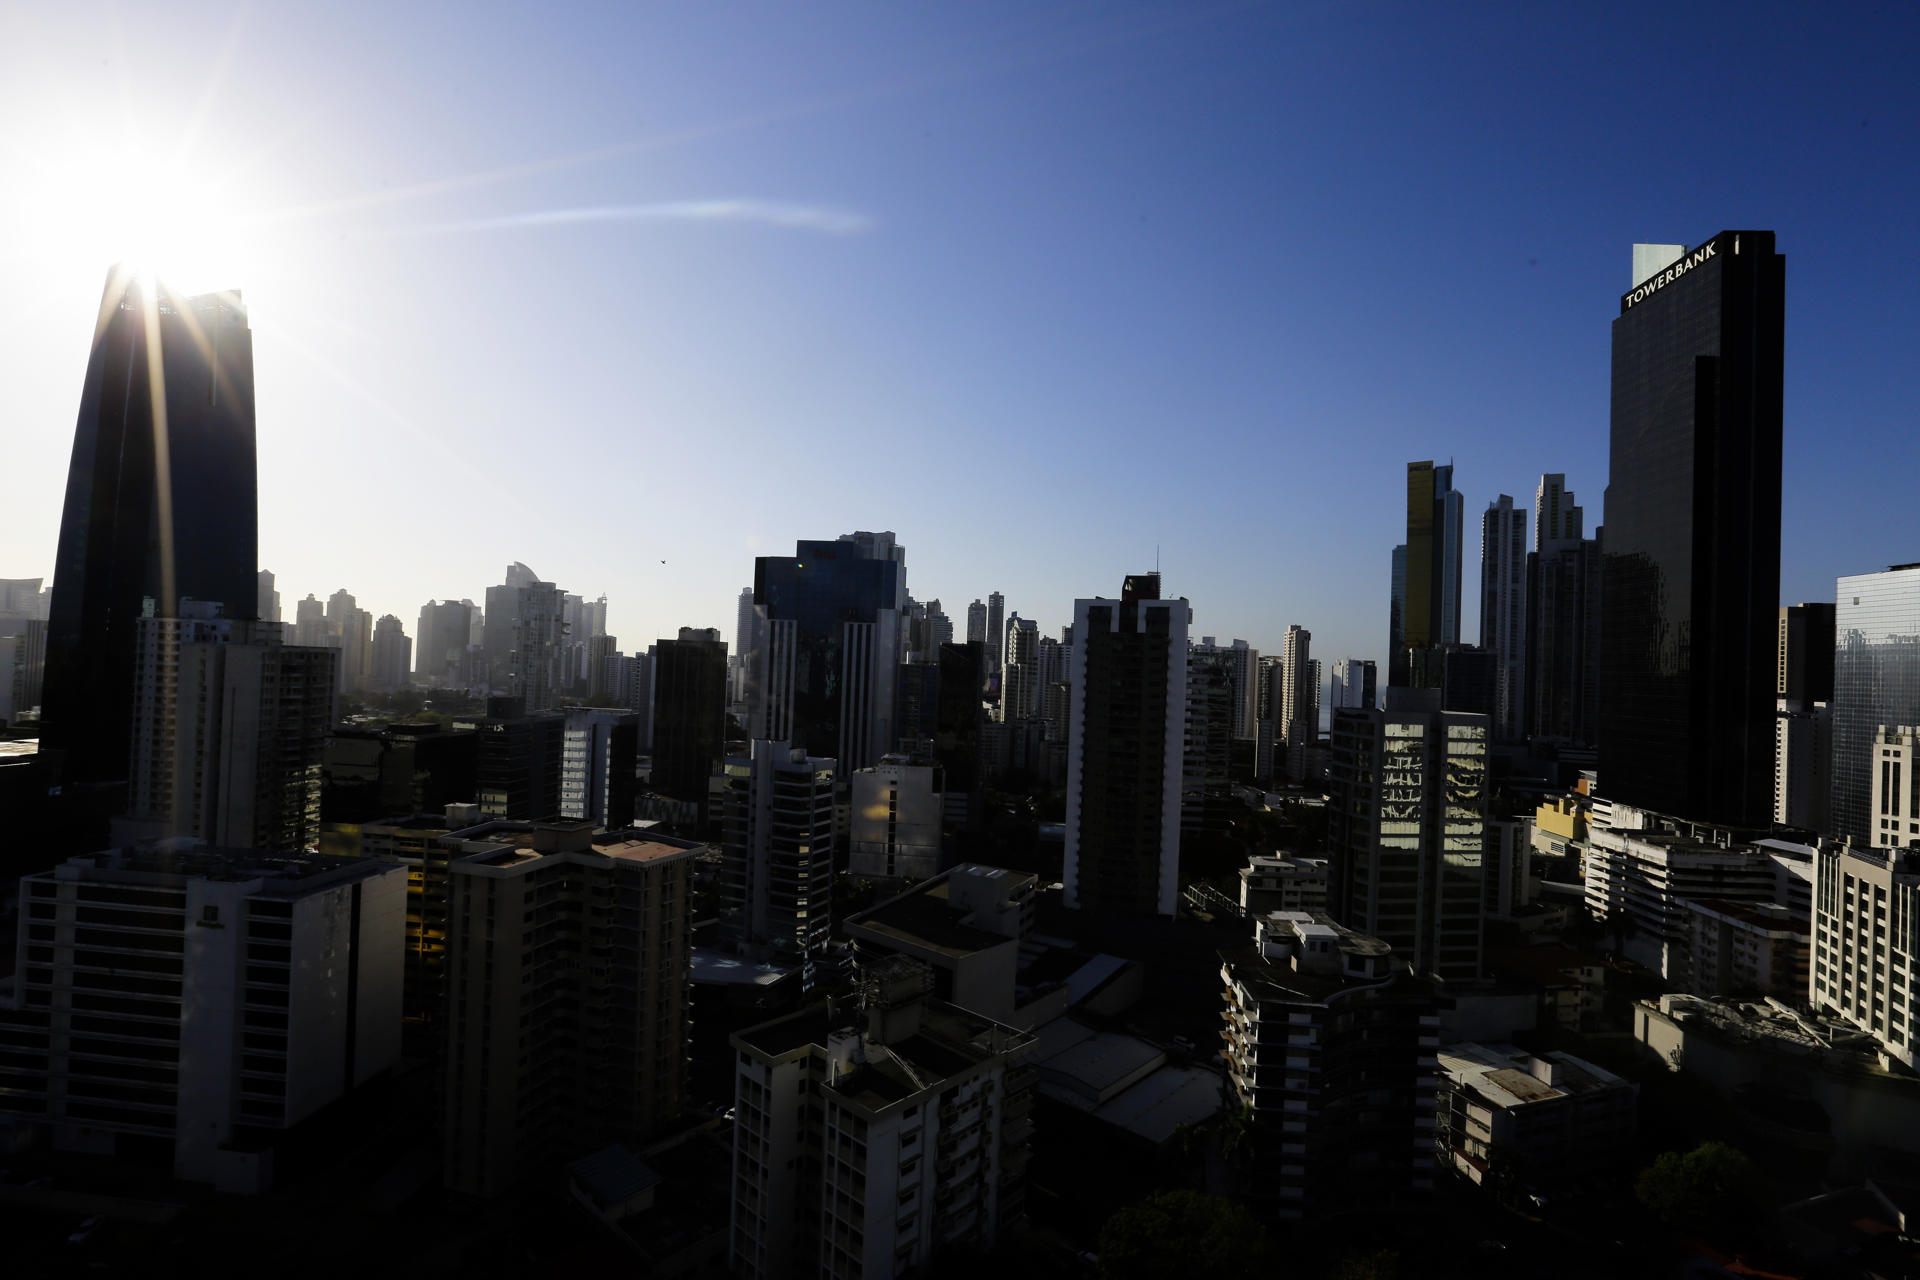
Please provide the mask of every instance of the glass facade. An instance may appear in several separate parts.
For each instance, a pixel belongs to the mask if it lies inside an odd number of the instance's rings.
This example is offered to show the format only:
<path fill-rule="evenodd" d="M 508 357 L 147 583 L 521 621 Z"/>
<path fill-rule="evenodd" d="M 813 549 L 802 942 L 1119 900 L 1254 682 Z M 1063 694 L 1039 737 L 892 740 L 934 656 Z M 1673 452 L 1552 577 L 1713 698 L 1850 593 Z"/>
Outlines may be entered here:
<path fill-rule="evenodd" d="M 82 392 L 53 579 L 44 695 L 46 747 L 58 753 L 62 781 L 80 784 L 120 781 L 126 777 L 135 627 L 143 613 L 177 618 L 180 599 L 218 602 L 227 618 L 252 619 L 258 602 L 255 425 L 251 334 L 237 294 L 182 298 L 165 292 L 150 297 L 139 282 L 117 272 L 107 285 Z"/>
<path fill-rule="evenodd" d="M 1838 578 L 1835 616 L 1830 793 L 1830 820 L 1836 835 L 1866 842 L 1872 834 L 1869 830 L 1873 741 L 1878 726 L 1920 725 L 1920 569 L 1920 565 Z"/>
<path fill-rule="evenodd" d="M 1773 700 L 1780 538 L 1782 328 L 1785 266 L 1769 232 L 1728 231 L 1683 258 L 1684 272 L 1669 271 L 1626 296 L 1613 326 L 1610 482 L 1606 495 L 1599 723 L 1600 786 L 1607 796 L 1666 814 L 1742 826 L 1767 826 L 1772 810 Z"/>

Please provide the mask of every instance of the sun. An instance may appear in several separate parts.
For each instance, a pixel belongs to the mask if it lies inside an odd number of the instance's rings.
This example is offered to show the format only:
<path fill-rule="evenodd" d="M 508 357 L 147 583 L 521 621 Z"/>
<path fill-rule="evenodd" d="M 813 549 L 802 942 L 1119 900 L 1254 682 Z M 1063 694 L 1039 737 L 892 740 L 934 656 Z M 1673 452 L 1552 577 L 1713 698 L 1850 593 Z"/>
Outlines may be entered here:
<path fill-rule="evenodd" d="M 259 217 L 247 190 L 212 165 L 181 156 L 171 147 L 81 145 L 35 156 L 20 176 L 30 193 L 23 202 L 27 233 L 37 255 L 75 267 L 99 272 L 114 264 L 185 295 L 240 288 L 260 264 Z"/>

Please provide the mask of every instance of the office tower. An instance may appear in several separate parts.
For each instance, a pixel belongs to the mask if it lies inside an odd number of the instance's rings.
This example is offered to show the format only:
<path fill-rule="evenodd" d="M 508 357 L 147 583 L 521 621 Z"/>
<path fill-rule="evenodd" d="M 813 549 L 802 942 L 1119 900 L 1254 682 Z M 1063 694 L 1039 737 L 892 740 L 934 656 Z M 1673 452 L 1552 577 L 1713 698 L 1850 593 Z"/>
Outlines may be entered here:
<path fill-rule="evenodd" d="M 977 599 L 968 605 L 967 618 L 967 629 L 966 642 L 971 643 L 987 643 L 988 629 L 986 606 L 981 600 Z"/>
<path fill-rule="evenodd" d="M 1256 918 L 1251 945 L 1223 952 L 1225 1068 L 1238 1105 L 1249 1113 L 1246 1195 L 1282 1219 L 1299 1220 L 1364 1204 L 1375 1207 L 1431 1191 L 1434 1175 L 1434 1127 L 1440 1004 L 1431 985 L 1409 971 L 1407 960 L 1383 940 L 1340 925 L 1323 912 L 1280 911 Z"/>
<path fill-rule="evenodd" d="M 993 592 L 988 595 L 987 632 L 989 639 L 989 659 L 993 674 L 1000 675 L 1003 657 L 1002 640 L 1004 634 L 1004 596 L 999 592 Z"/>
<path fill-rule="evenodd" d="M 1174 915 L 1177 907 L 1190 605 L 1185 599 L 1161 600 L 1158 573 L 1127 575 L 1120 599 L 1076 600 L 1070 688 L 1064 899 L 1066 907 L 1117 915 Z"/>
<path fill-rule="evenodd" d="M 399 1060 L 406 872 L 396 864 L 306 856 L 282 856 L 167 842 L 77 857 L 20 881 L 27 920 L 18 940 L 19 1012 L 38 1022 L 6 1027 L 37 1038 L 31 1047 L 11 1036 L 12 1048 L 45 1053 L 44 1090 L 7 1089 L 0 1106 L 51 1125 L 55 1147 L 128 1157 L 169 1144 L 174 1176 L 235 1191 L 265 1191 L 274 1138 L 396 1065 Z"/>
<path fill-rule="evenodd" d="M 528 713 L 556 707 L 561 690 L 561 648 L 566 635 L 563 614 L 565 593 L 552 583 L 531 577 L 531 570 L 517 562 L 508 568 L 506 584 L 487 588 L 485 639 L 490 687 L 506 695 L 523 699 Z"/>
<path fill-rule="evenodd" d="M 1836 605 L 1831 603 L 1803 603 L 1778 609 L 1777 667 L 1775 698 L 1797 704 L 1796 710 L 1820 702 L 1833 701 L 1835 672 Z"/>
<path fill-rule="evenodd" d="M 271 571 L 259 570 L 257 577 L 257 588 L 256 617 L 261 621 L 279 623 L 282 619 L 281 606 L 279 594 L 275 587 L 275 576 Z"/>
<path fill-rule="evenodd" d="M 1527 555 L 1526 508 L 1515 508 L 1511 496 L 1502 493 L 1483 515 L 1479 647 L 1493 653 L 1497 672 L 1492 729 L 1497 740 L 1517 741 L 1524 737 Z"/>
<path fill-rule="evenodd" d="M 1773 819 L 1778 823 L 1823 833 L 1832 830 L 1829 805 L 1832 784 L 1835 635 L 1836 605 L 1812 603 L 1781 607 L 1778 614 Z M 1876 747 L 1871 756 L 1877 760 L 1881 754 Z"/>
<path fill-rule="evenodd" d="M 934 599 L 927 603 L 927 613 L 931 644 L 928 650 L 928 660 L 933 661 L 940 645 L 953 643 L 953 628 L 951 619 L 945 614 L 938 599 Z"/>
<path fill-rule="evenodd" d="M 17 716 L 38 709 L 42 703 L 47 656 L 48 622 L 38 619 L 26 619 L 11 641 L 11 670 L 7 690 L 11 704 L 11 715 Z"/>
<path fill-rule="evenodd" d="M 759 643 L 761 614 L 756 610 L 752 586 L 742 589 L 738 598 L 736 615 L 734 681 L 729 701 L 743 704 L 749 701 L 747 689 Z"/>
<path fill-rule="evenodd" d="M 1329 693 L 1329 705 L 1334 711 L 1343 708 L 1369 709 L 1377 705 L 1377 666 L 1373 660 L 1345 658 L 1336 661 Z"/>
<path fill-rule="evenodd" d="M 400 618 L 389 614 L 383 616 L 374 624 L 371 647 L 369 688 L 376 692 L 393 692 L 407 689 L 410 685 L 413 641 L 406 636 Z"/>
<path fill-rule="evenodd" d="M 1440 661 L 1442 708 L 1451 711 L 1471 712 L 1493 718 L 1496 709 L 1499 685 L 1498 655 L 1479 647 L 1462 645 L 1449 647 L 1437 655 Z"/>
<path fill-rule="evenodd" d="M 1437 667 L 1427 668 L 1425 653 L 1459 642 L 1461 544 L 1464 500 L 1452 486 L 1452 466 L 1423 461 L 1407 465 L 1407 541 L 1395 554 L 1396 598 L 1401 601 L 1401 630 L 1390 658 L 1390 685 L 1437 687 Z"/>
<path fill-rule="evenodd" d="M 430 601 L 422 607 L 417 624 L 415 672 L 421 681 L 432 688 L 464 689 L 471 684 L 468 655 L 476 612 L 470 602 L 449 600 Z"/>
<path fill-rule="evenodd" d="M 1603 569 L 1599 773 L 1607 796 L 1636 806 L 1692 819 L 1740 825 L 1770 822 L 1780 538 L 1784 262 L 1769 231 L 1727 231 L 1633 283 L 1613 324 L 1611 447 Z"/>
<path fill-rule="evenodd" d="M 27 579 L 0 579 L 0 720 L 10 721 L 19 715 L 30 713 L 39 704 L 44 672 L 45 630 L 43 603 L 47 598 L 41 590 L 41 578 Z M 36 628 L 35 634 L 29 638 L 28 631 Z"/>
<path fill-rule="evenodd" d="M 585 695 L 586 667 L 587 604 L 581 595 L 562 592 L 561 633 L 557 651 L 556 688 L 568 696 L 579 697 Z"/>
<path fill-rule="evenodd" d="M 944 781 L 940 767 L 930 760 L 906 755 L 889 755 L 873 767 L 850 774 L 849 843 L 848 873 L 856 878 L 924 880 L 942 870 L 942 834 L 944 818 Z"/>
<path fill-rule="evenodd" d="M 1054 684 L 1067 682 L 1071 646 L 1048 636 L 1039 638 L 1037 653 L 1038 683 L 1042 690 Z"/>
<path fill-rule="evenodd" d="M 1006 622 L 1002 665 L 1002 696 L 1000 706 L 1000 719 L 1010 722 L 1037 719 L 1040 713 L 1039 638 L 1036 623 L 1015 613 Z"/>
<path fill-rule="evenodd" d="M 1441 710 L 1438 691 L 1388 688 L 1385 709 L 1336 710 L 1332 727 L 1332 788 L 1329 806 L 1329 912 L 1348 927 L 1383 939 L 1419 973 L 1447 982 L 1476 980 L 1480 974 L 1484 827 L 1487 810 L 1487 716 Z"/>
<path fill-rule="evenodd" d="M 352 832 L 363 824 L 407 814 L 442 812 L 448 805 L 475 803 L 480 732 L 471 726 L 448 728 L 433 722 L 371 726 L 338 725 L 326 734 L 320 807 L 322 852 L 353 853 Z"/>
<path fill-rule="evenodd" d="M 543 821 L 557 817 L 561 808 L 561 765 L 565 741 L 566 717 L 555 712 L 527 714 L 519 698 L 489 698 L 489 716 L 477 722 L 476 794 L 483 818 Z"/>
<path fill-rule="evenodd" d="M 897 669 L 896 713 L 896 740 L 899 752 L 914 754 L 930 754 L 938 731 L 939 685 L 939 665 L 930 657 L 902 664 Z"/>
<path fill-rule="evenodd" d="M 214 607 L 190 602 L 185 607 L 199 617 L 142 619 L 138 628 L 130 691 L 132 721 L 127 816 L 114 820 L 115 843 L 161 837 L 193 837 L 217 846 L 295 854 L 314 848 L 319 836 L 322 758 L 334 714 L 334 651 L 283 645 L 280 625 L 214 617 Z"/>
<path fill-rule="evenodd" d="M 871 764 L 895 746 L 894 705 L 903 620 L 903 548 L 884 558 L 867 556 L 859 540 L 800 541 L 793 556 L 756 559 L 755 602 L 767 619 L 767 639 L 756 659 L 748 730 L 755 738 L 788 741 L 804 751 L 835 759 L 847 770 Z"/>
<path fill-rule="evenodd" d="M 296 620 L 291 638 L 292 642 L 302 647 L 322 647 L 330 645 L 330 637 L 326 622 L 324 605 L 310 592 L 306 598 L 296 603 Z"/>
<path fill-rule="evenodd" d="M 1920 915 L 1920 850 L 1868 848 L 1824 841 L 1816 852 L 1810 1002 L 1815 1009 L 1829 1011 L 1871 1035 L 1887 1053 L 1911 1068 L 1920 1067 L 1920 946 L 1911 923 Z"/>
<path fill-rule="evenodd" d="M 834 797 L 837 763 L 830 759 L 811 757 L 791 744 L 754 740 L 750 755 L 727 758 L 722 877 L 723 918 L 730 918 L 736 936 L 749 951 L 800 969 L 804 988 L 814 986 L 816 964 L 827 943 L 831 911 L 836 829 Z"/>
<path fill-rule="evenodd" d="M 1182 840 L 1224 833 L 1230 800 L 1232 699 L 1230 652 L 1209 642 L 1188 646 L 1186 692 L 1182 731 L 1184 738 L 1180 799 Z"/>
<path fill-rule="evenodd" d="M 1260 654 L 1243 639 L 1233 639 L 1229 645 L 1230 669 L 1233 685 L 1234 709 L 1232 736 L 1238 740 L 1257 737 L 1258 709 L 1258 669 Z"/>
<path fill-rule="evenodd" d="M 181 599 L 215 602 L 229 619 L 248 620 L 256 609 L 258 591 L 255 432 L 251 335 L 238 293 L 181 298 L 152 280 L 138 280 L 116 267 L 103 294 L 81 397 L 58 545 L 48 630 L 42 744 L 62 785 L 82 788 L 125 780 L 129 739 L 128 704 L 139 617 L 176 617 Z"/>
<path fill-rule="evenodd" d="M 698 804 L 704 822 L 708 801 L 710 779 L 718 773 L 724 760 L 725 740 L 727 647 L 716 629 L 680 628 L 677 639 L 660 639 L 654 647 L 652 669 L 652 790 L 677 800 Z"/>
<path fill-rule="evenodd" d="M 730 1267 L 733 1275 L 758 1280 L 806 1277 L 925 1274 L 941 1257 L 984 1256 L 1022 1217 L 1034 1070 L 1021 1062 L 1034 1037 L 930 996 L 933 980 L 924 962 L 896 955 L 863 972 L 856 1002 L 820 1005 L 733 1035 L 736 1076 Z"/>
<path fill-rule="evenodd" d="M 1308 747 L 1318 742 L 1319 692 L 1310 657 L 1311 632 L 1297 625 L 1288 625 L 1283 642 L 1277 726 L 1286 743 L 1286 776 L 1288 781 L 1298 783 L 1306 777 Z"/>
<path fill-rule="evenodd" d="M 889 561 L 897 566 L 898 571 L 895 577 L 895 593 L 892 608 L 904 613 L 909 598 L 906 585 L 906 549 L 897 542 L 893 531 L 858 531 L 851 534 L 840 535 L 837 541 L 855 548 L 859 556 L 870 560 Z"/>
<path fill-rule="evenodd" d="M 559 812 L 562 819 L 618 830 L 634 822 L 637 766 L 642 728 L 638 714 L 625 709 L 570 707 L 565 710 L 560 775 Z"/>
<path fill-rule="evenodd" d="M 691 867 L 702 846 L 633 829 L 598 833 L 583 823 L 532 826 L 503 823 L 462 832 L 462 855 L 451 858 L 447 988 L 449 1003 L 443 1177 L 448 1189 L 472 1196 L 495 1197 L 562 1160 L 616 1141 L 640 1145 L 677 1119 L 685 1099 L 691 954 Z"/>
<path fill-rule="evenodd" d="M 1535 550 L 1527 555 L 1525 689 L 1522 726 L 1526 736 L 1585 747 L 1597 742 L 1602 557 L 1600 539 L 1584 537 L 1583 511 L 1565 485 L 1564 473 L 1543 474 L 1535 492 Z"/>
<path fill-rule="evenodd" d="M 940 648 L 934 757 L 944 773 L 947 822 L 953 827 L 965 827 L 985 821 L 983 794 L 986 776 L 983 748 L 984 715 L 983 692 L 988 677 L 983 643 L 973 642 L 962 645 L 945 645 Z"/>
<path fill-rule="evenodd" d="M 1834 662 L 1832 682 L 1832 756 L 1828 821 L 1834 835 L 1867 844 L 1875 828 L 1870 812 L 1871 773 L 1877 766 L 1873 735 L 1883 726 L 1920 725 L 1920 564 L 1896 565 L 1884 571 L 1838 578 L 1834 626 Z M 1803 670 L 1803 689 L 1819 692 L 1817 665 L 1809 661 Z M 1816 616 L 1802 614 L 1812 631 L 1819 629 Z"/>
<path fill-rule="evenodd" d="M 1388 657 L 1389 682 L 1394 684 L 1396 676 L 1403 681 L 1408 664 L 1402 656 L 1406 650 L 1407 572 L 1407 545 L 1401 544 L 1392 549 Z"/>
<path fill-rule="evenodd" d="M 619 655 L 617 637 L 605 635 L 591 637 L 587 645 L 586 677 L 588 682 L 587 698 L 590 703 L 601 705 L 607 704 L 611 687 L 608 680 L 608 659 Z"/>

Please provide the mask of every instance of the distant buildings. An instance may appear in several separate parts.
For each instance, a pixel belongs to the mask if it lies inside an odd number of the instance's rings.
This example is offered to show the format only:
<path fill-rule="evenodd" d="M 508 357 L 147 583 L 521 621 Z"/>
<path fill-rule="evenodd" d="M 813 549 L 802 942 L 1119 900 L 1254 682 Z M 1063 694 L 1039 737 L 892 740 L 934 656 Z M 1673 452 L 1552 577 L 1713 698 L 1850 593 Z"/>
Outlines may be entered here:
<path fill-rule="evenodd" d="M 561 689 L 561 649 L 565 634 L 564 617 L 565 593 L 553 583 L 538 580 L 524 564 L 509 565 L 504 584 L 487 588 L 485 596 L 485 646 L 490 688 L 500 694 L 521 699 L 527 712 L 537 712 L 558 706 Z"/>
<path fill-rule="evenodd" d="M 708 805 L 709 782 L 720 769 L 725 752 L 728 650 L 716 630 L 680 628 L 676 639 L 660 639 L 653 647 L 651 666 L 651 790 L 676 800 L 696 804 L 703 819 Z"/>
<path fill-rule="evenodd" d="M 1190 605 L 1185 599 L 1161 600 L 1159 574 L 1128 575 L 1119 600 L 1099 598 L 1076 600 L 1069 727 L 1064 896 L 1066 906 L 1117 915 L 1175 915 L 1177 904 Z"/>
<path fill-rule="evenodd" d="M 1318 742 L 1319 722 L 1319 689 L 1310 653 L 1311 632 L 1297 625 L 1288 625 L 1283 642 L 1277 714 L 1277 727 L 1286 744 L 1286 777 L 1289 782 L 1301 782 L 1306 776 L 1308 747 Z"/>
<path fill-rule="evenodd" d="M 421 683 L 430 688 L 466 688 L 474 684 L 472 665 L 469 658 L 470 637 L 475 619 L 475 611 L 469 602 L 449 600 L 436 602 L 429 600 L 420 610 L 416 629 L 415 674 Z"/>
<path fill-rule="evenodd" d="M 1425 461 L 1407 464 L 1407 542 L 1395 552 L 1394 570 L 1397 629 L 1390 631 L 1389 686 L 1438 687 L 1439 666 L 1429 664 L 1428 653 L 1459 642 L 1461 549 L 1464 499 L 1453 487 L 1453 467 Z"/>
<path fill-rule="evenodd" d="M 1036 623 L 1015 613 L 1007 620 L 1002 665 L 1002 694 L 999 718 L 1008 722 L 1039 719 L 1041 709 L 1039 675 L 1039 637 Z"/>
<path fill-rule="evenodd" d="M 1584 537 L 1583 509 L 1576 504 L 1561 472 L 1542 475 L 1535 494 L 1534 549 L 1527 557 L 1523 724 L 1526 736 L 1590 748 L 1597 740 L 1601 598 L 1600 539 Z"/>
<path fill-rule="evenodd" d="M 1251 1123 L 1243 1187 L 1248 1197 L 1284 1219 L 1298 1220 L 1360 1204 L 1375 1206 L 1426 1194 L 1435 1180 L 1433 1152 L 1440 1004 L 1430 984 L 1415 977 L 1383 941 L 1337 925 L 1323 913 L 1276 912 L 1254 920 L 1252 945 L 1221 953 L 1226 1003 L 1223 1034 L 1229 1084 Z"/>
<path fill-rule="evenodd" d="M 371 650 L 370 691 L 387 693 L 409 688 L 412 662 L 412 642 L 405 634 L 399 617 L 389 614 L 381 617 L 374 625 Z"/>
<path fill-rule="evenodd" d="M 1484 858 L 1489 724 L 1485 716 L 1440 710 L 1437 692 L 1388 688 L 1385 709 L 1337 710 L 1332 728 L 1332 788 L 1329 806 L 1329 912 L 1349 927 L 1382 939 L 1419 972 L 1448 982 L 1477 980 L 1481 971 Z"/>
<path fill-rule="evenodd" d="M 908 1274 L 966 1246 L 985 1252 L 1023 1217 L 1027 1135 L 1031 1132 L 1032 1069 L 1021 1064 L 1032 1037 L 929 996 L 932 979 L 924 965 L 901 955 L 863 971 L 857 1008 L 818 1006 L 733 1036 L 737 1061 L 731 1266 L 735 1275 L 755 1279 Z"/>
<path fill-rule="evenodd" d="M 19 1013 L 0 1013 L 17 1070 L 0 1086 L 0 1110 L 50 1126 L 55 1149 L 107 1155 L 169 1145 L 174 1176 L 231 1191 L 263 1192 L 273 1179 L 270 1145 L 276 1137 L 399 1062 L 406 874 L 399 865 L 304 856 L 283 857 L 170 841 L 74 858 L 20 882 L 26 923 L 18 940 Z"/>
<path fill-rule="evenodd" d="M 496 824 L 461 832 L 466 852 L 451 861 L 447 993 L 449 1010 L 443 1176 L 449 1190 L 480 1197 L 498 1196 L 551 1163 L 617 1141 L 645 1141 L 677 1118 L 686 1092 L 692 864 L 700 845 L 633 830 L 594 833 L 588 824 L 532 826 Z"/>
<path fill-rule="evenodd" d="M 1613 323 L 1612 427 L 1603 577 L 1599 771 L 1608 795 L 1635 806 L 1706 822 L 1764 827 L 1773 812 L 1774 702 L 1780 542 L 1784 264 L 1771 231 L 1725 231 L 1694 249 L 1637 247 L 1635 278 Z"/>

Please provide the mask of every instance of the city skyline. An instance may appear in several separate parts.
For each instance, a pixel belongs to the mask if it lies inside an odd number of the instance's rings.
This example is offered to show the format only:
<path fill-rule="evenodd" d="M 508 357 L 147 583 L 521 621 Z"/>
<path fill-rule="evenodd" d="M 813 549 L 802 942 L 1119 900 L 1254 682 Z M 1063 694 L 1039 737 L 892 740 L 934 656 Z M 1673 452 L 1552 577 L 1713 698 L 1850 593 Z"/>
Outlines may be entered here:
<path fill-rule="evenodd" d="M 427 598 L 475 598 L 515 559 L 589 599 L 605 592 L 622 646 L 727 622 L 754 556 L 851 529 L 893 529 L 914 551 L 910 590 L 955 603 L 995 591 L 1051 635 L 1078 599 L 1155 555 L 1201 631 L 1276 651 L 1288 623 L 1307 625 L 1328 652 L 1384 659 L 1385 569 L 1404 462 L 1452 460 L 1468 523 L 1503 491 L 1522 501 L 1543 473 L 1564 473 L 1604 524 L 1607 329 L 1635 241 L 1700 241 L 1725 225 L 1775 226 L 1791 258 L 1781 599 L 1826 599 L 1835 578 L 1912 559 L 1898 484 L 1914 446 L 1899 428 L 1919 386 L 1897 351 L 1920 306 L 1898 288 L 1917 252 L 1899 232 L 1915 128 L 1888 39 L 1865 51 L 1799 14 L 1724 24 L 1731 44 L 1646 50 L 1613 24 L 1567 16 L 1530 31 L 1409 12 L 1390 34 L 1341 16 L 1134 7 L 1100 22 L 997 11 L 917 25 L 877 10 L 612 24 L 515 19 L 461 36 L 415 96 L 373 107 L 355 87 L 419 63 L 447 26 L 427 15 L 334 14 L 324 34 L 285 14 L 118 15 L 115 40 L 85 40 L 98 14 L 36 17 L 0 64 L 58 127 L 0 111 L 18 179 L 4 199 L 10 279 L 40 303 L 0 321 L 18 371 L 10 465 L 17 497 L 0 572 L 49 576 L 89 314 L 112 248 L 82 241 L 75 173 L 118 146 L 195 142 L 189 160 L 242 185 L 253 252 L 231 275 L 180 284 L 242 289 L 254 322 L 260 388 L 261 565 L 277 572 L 286 604 L 347 585 L 371 613 L 411 621 Z M 537 424 L 556 481 L 579 486 L 568 522 L 475 519 L 449 540 L 444 505 L 416 500 L 437 485 L 483 510 L 516 508 L 529 424 Z M 148 102 L 129 133 L 117 113 L 131 50 L 203 77 L 199 93 Z M 537 63 L 524 90 L 497 96 L 454 81 L 536 34 L 574 58 Z M 1708 104 L 1696 86 L 1724 60 L 1751 72 L 1793 55 L 1795 84 L 1833 86 L 1830 97 L 1764 94 L 1739 77 Z M 1682 180 L 1645 141 L 1675 117 L 1719 138 Z M 900 438 L 856 477 L 798 443 L 825 433 Z M 1010 456 L 1044 483 L 1050 500 L 1007 522 L 994 494 Z M 1839 495 L 1892 513 L 1870 542 L 1821 516 Z M 1322 549 L 1263 560 L 1257 593 L 1223 543 Z M 1530 93 L 1538 115 L 1483 138 L 1478 114 Z M 1805 196 L 1822 173 L 1847 174 L 1855 198 L 1830 208 Z M 1367 448 L 1339 469 L 1287 462 L 1357 437 Z M 1479 562 L 1469 533 L 1460 587 L 1475 599 Z M 1411 192 L 1434 216 L 1407 220 Z"/>

